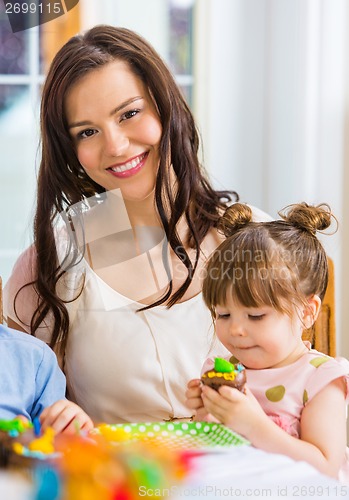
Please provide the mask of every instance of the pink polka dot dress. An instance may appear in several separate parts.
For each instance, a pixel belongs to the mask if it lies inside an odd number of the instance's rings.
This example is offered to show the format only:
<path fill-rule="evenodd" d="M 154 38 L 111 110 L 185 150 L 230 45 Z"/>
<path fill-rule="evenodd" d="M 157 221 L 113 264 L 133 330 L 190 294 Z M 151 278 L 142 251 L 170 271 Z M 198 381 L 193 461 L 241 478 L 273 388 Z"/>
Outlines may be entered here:
<path fill-rule="evenodd" d="M 343 358 L 333 358 L 310 348 L 305 354 L 294 363 L 283 367 L 257 370 L 246 369 L 247 384 L 250 389 L 268 416 L 278 425 L 292 436 L 299 438 L 300 428 L 300 419 L 303 408 L 328 384 L 338 378 L 343 377 L 346 384 L 346 400 L 349 401 L 349 361 Z M 349 448 L 347 448 L 347 456 L 339 475 L 341 481 L 349 484 Z M 203 367 L 202 372 L 210 369 L 214 363 L 212 359 L 207 359 Z M 238 361 L 234 357 L 229 360 L 234 363 Z M 308 349 L 310 344 L 306 342 Z"/>

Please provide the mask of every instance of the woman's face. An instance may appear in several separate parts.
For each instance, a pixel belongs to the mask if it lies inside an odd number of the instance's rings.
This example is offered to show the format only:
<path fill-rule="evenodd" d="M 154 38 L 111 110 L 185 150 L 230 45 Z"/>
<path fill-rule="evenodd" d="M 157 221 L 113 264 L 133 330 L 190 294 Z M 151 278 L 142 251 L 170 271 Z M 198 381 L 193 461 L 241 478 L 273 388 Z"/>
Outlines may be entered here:
<path fill-rule="evenodd" d="M 162 131 L 161 123 L 156 109 L 144 84 L 130 69 L 124 61 L 117 60 L 91 72 L 76 83 L 68 93 L 65 102 L 65 108 L 70 134 L 73 139 L 78 160 L 89 177 L 107 190 L 120 188 L 124 199 L 140 201 L 154 191 L 159 161 L 159 147 Z"/>

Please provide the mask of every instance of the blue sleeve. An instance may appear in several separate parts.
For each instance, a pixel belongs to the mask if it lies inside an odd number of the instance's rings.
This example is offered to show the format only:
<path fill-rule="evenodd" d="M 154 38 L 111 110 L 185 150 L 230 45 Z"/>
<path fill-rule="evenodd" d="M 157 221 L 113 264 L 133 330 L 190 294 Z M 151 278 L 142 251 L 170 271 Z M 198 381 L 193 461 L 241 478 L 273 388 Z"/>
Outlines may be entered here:
<path fill-rule="evenodd" d="M 45 345 L 43 349 L 43 354 L 41 362 L 38 367 L 36 377 L 35 385 L 36 389 L 35 398 L 31 412 L 31 419 L 38 417 L 44 408 L 51 405 L 57 401 L 65 398 L 66 388 L 66 382 L 65 377 L 59 367 L 55 353 L 47 346 Z"/>

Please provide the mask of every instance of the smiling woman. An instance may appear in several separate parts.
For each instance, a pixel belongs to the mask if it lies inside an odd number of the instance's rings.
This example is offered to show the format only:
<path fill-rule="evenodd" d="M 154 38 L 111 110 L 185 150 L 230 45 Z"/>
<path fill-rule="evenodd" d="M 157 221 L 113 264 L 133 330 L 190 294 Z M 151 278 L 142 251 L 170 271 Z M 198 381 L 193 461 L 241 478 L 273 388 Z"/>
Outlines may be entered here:
<path fill-rule="evenodd" d="M 42 158 L 39 172 L 34 245 L 22 254 L 5 289 L 5 311 L 9 324 L 45 339 L 61 355 L 70 397 L 87 411 L 95 421 L 112 422 L 162 420 L 191 417 L 191 411 L 185 405 L 185 388 L 187 381 L 199 372 L 202 361 L 209 353 L 224 354 L 226 350 L 212 345 L 212 326 L 209 311 L 205 308 L 201 295 L 204 263 L 223 238 L 217 231 L 217 223 L 232 194 L 214 190 L 198 161 L 198 135 L 193 117 L 169 70 L 154 49 L 140 36 L 130 30 L 101 25 L 70 39 L 56 55 L 49 70 L 43 90 L 41 110 Z"/>

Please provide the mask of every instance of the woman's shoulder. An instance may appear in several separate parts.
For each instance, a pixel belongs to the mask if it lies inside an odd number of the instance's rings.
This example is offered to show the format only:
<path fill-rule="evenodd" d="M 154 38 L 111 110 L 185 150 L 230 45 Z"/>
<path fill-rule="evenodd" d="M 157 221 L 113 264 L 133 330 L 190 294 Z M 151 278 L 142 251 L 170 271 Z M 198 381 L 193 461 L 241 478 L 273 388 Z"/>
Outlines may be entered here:
<path fill-rule="evenodd" d="M 36 251 L 33 245 L 22 252 L 15 263 L 10 276 L 5 285 L 3 292 L 3 306 L 5 318 L 10 318 L 28 332 L 31 318 L 30 314 L 37 302 L 37 296 L 33 284 L 36 274 Z M 16 301 L 16 308 L 14 304 L 15 297 L 19 297 Z"/>
<path fill-rule="evenodd" d="M 9 278 L 4 288 L 4 299 L 10 293 L 16 290 L 18 291 L 22 286 L 35 280 L 36 272 L 36 250 L 34 246 L 35 245 L 31 245 L 19 255 L 14 265 Z"/>
<path fill-rule="evenodd" d="M 19 273 L 21 274 L 25 273 L 33 275 L 35 272 L 36 263 L 36 259 L 37 253 L 34 244 L 32 244 L 23 251 L 18 257 L 14 265 L 11 275 Z"/>
<path fill-rule="evenodd" d="M 36 262 L 37 252 L 35 246 L 31 245 L 20 254 L 4 287 L 3 294 L 3 309 L 5 318 L 10 319 L 28 333 L 30 332 L 30 326 L 33 315 L 38 306 L 38 293 L 36 289 L 35 284 L 37 277 Z M 83 275 L 80 268 L 76 271 L 75 267 L 73 270 L 67 270 L 61 277 L 57 285 L 58 293 L 62 296 L 63 300 L 70 302 L 77 292 L 81 284 Z M 47 317 L 42 327 L 38 336 L 46 342 L 50 340 L 46 331 L 51 321 L 51 317 Z"/>

